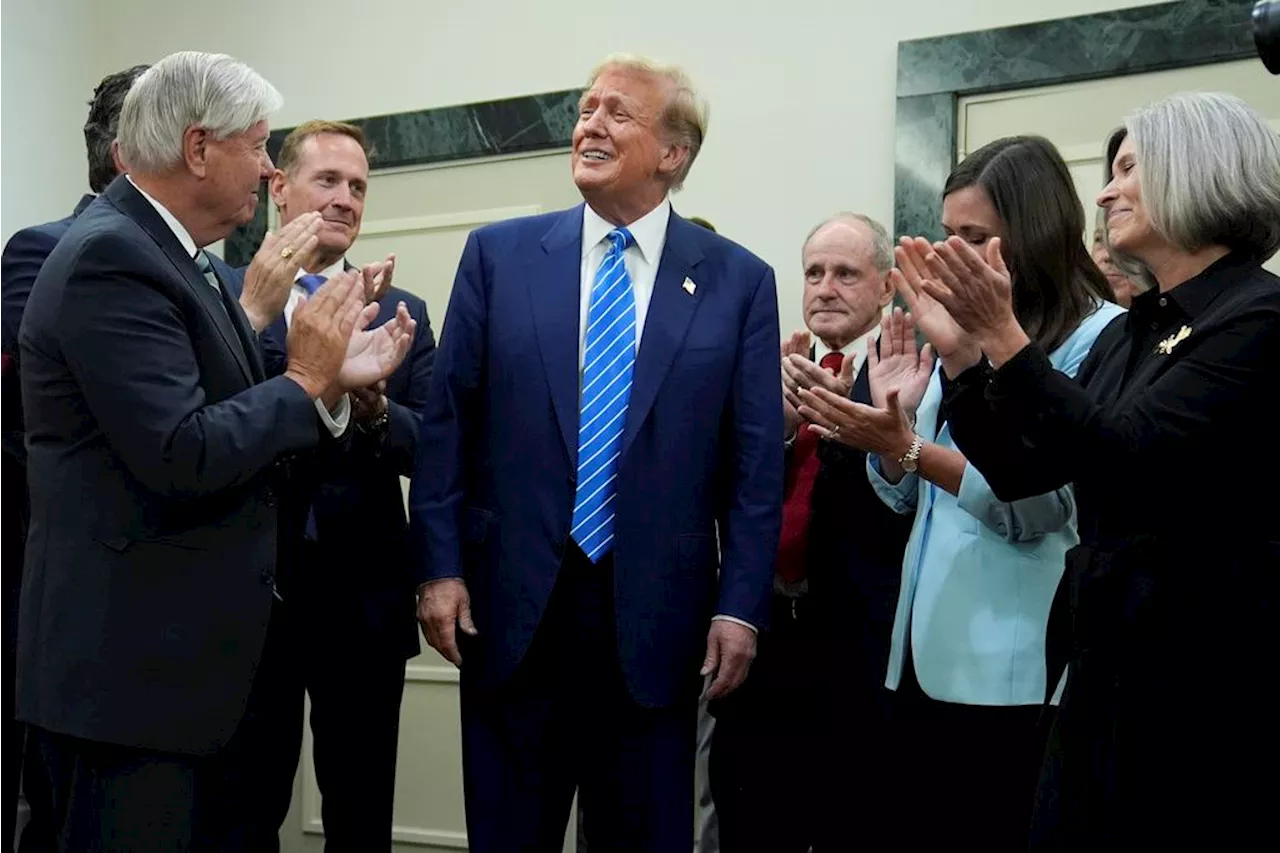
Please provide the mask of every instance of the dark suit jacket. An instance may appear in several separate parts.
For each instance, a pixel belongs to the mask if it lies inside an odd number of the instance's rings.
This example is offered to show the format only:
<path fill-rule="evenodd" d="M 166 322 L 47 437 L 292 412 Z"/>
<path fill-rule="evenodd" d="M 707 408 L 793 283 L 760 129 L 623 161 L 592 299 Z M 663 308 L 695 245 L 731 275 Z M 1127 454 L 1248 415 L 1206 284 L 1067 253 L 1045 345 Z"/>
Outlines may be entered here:
<path fill-rule="evenodd" d="M 425 405 L 435 356 L 435 343 L 424 299 L 393 286 L 381 303 L 379 315 L 369 326 L 375 327 L 393 318 L 398 302 L 404 302 L 417 323 L 414 343 L 403 364 L 388 378 L 389 424 L 381 441 L 353 426 L 350 442 L 344 452 L 312 460 L 312 471 L 294 479 L 310 479 L 303 502 L 314 508 L 319 547 L 292 571 L 293 587 L 303 599 L 305 612 L 326 626 L 317 642 L 338 644 L 345 650 L 385 651 L 411 658 L 419 652 L 414 580 L 400 477 L 412 475 L 422 409 Z M 286 327 L 283 315 L 261 335 L 268 371 L 284 371 Z"/>
<path fill-rule="evenodd" d="M 275 468 L 285 455 L 317 446 L 323 430 L 309 397 L 289 379 L 265 380 L 247 321 L 237 303 L 212 288 L 157 212 L 125 178 L 118 179 L 79 217 L 49 256 L 32 290 L 20 334 L 32 515 L 18 625 L 18 716 L 26 722 L 75 737 L 163 751 L 201 753 L 215 750 L 229 739 L 241 719 L 270 614 L 276 557 Z M 235 274 L 215 258 L 214 269 L 224 282 Z"/>
<path fill-rule="evenodd" d="M 613 559 L 618 656 L 633 699 L 647 706 L 667 706 L 695 693 L 710 615 L 720 612 L 762 626 L 767 622 L 781 511 L 783 452 L 777 307 L 773 271 L 761 260 L 727 240 L 672 213 L 637 357 L 618 471 Z M 411 536 L 420 580 L 466 577 L 479 636 L 463 639 L 463 680 L 493 686 L 510 676 L 528 649 L 551 594 L 569 540 L 578 454 L 580 289 L 583 208 L 492 224 L 470 234 L 458 268 L 420 438 L 419 461 L 411 492 Z"/>
<path fill-rule="evenodd" d="M 2 304 L 2 321 L 0 327 L 3 353 L 13 360 L 11 369 L 5 371 L 3 379 L 3 447 L 6 465 L 15 460 L 21 463 L 25 461 L 20 386 L 16 367 L 19 356 L 19 330 L 30 293 L 37 276 L 47 257 L 74 221 L 94 200 L 95 195 L 87 194 L 81 198 L 71 215 L 62 219 L 23 229 L 13 234 L 0 257 L 0 300 Z"/>
<path fill-rule="evenodd" d="M 846 678 L 858 680 L 854 687 L 878 693 L 884 688 L 891 634 L 899 590 L 904 553 L 914 518 L 893 513 L 876 495 L 866 475 L 866 453 L 837 442 L 825 441 L 819 443 L 819 468 L 814 487 L 806 556 L 807 574 L 813 605 L 831 636 L 829 648 Z M 868 374 L 864 364 L 856 378 L 850 396 L 856 402 L 871 405 Z"/>

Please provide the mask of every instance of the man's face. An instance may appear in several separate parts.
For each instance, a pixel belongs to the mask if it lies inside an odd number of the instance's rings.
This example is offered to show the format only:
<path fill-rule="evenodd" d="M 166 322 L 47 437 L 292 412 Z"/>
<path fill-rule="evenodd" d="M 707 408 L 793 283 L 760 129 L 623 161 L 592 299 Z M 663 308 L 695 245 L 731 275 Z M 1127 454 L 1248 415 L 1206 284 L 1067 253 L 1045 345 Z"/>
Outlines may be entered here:
<path fill-rule="evenodd" d="M 269 132 L 267 122 L 263 120 L 254 125 L 247 131 L 218 140 L 209 136 L 205 142 L 205 166 L 204 177 L 207 182 L 207 195 L 203 205 L 231 229 L 252 221 L 258 198 L 258 190 L 262 181 L 270 177 L 274 167 L 266 151 L 266 143 Z"/>
<path fill-rule="evenodd" d="M 660 120 L 668 97 L 667 84 L 651 74 L 620 68 L 605 68 L 582 98 L 579 118 L 573 133 L 573 178 L 585 198 L 596 198 L 617 206 L 645 203 L 653 196 L 659 201 L 665 195 L 667 182 L 683 160 L 684 151 L 664 139 Z M 626 204 L 618 205 L 616 199 L 636 199 Z"/>
<path fill-rule="evenodd" d="M 368 162 L 362 147 L 355 139 L 339 133 L 320 133 L 305 139 L 300 146 L 298 160 L 291 174 L 276 169 L 271 179 L 270 190 L 273 201 L 280 209 L 282 225 L 305 213 L 315 211 L 322 215 L 323 223 L 318 235 L 321 256 L 340 256 L 346 253 L 359 234 L 368 183 Z"/>
<path fill-rule="evenodd" d="M 805 322 L 810 331 L 835 350 L 841 348 L 874 326 L 885 307 L 892 298 L 892 288 L 887 271 L 881 272 L 875 268 L 872 233 L 863 223 L 838 220 L 824 226 L 810 238 L 803 251 L 804 290 L 803 307 Z"/>

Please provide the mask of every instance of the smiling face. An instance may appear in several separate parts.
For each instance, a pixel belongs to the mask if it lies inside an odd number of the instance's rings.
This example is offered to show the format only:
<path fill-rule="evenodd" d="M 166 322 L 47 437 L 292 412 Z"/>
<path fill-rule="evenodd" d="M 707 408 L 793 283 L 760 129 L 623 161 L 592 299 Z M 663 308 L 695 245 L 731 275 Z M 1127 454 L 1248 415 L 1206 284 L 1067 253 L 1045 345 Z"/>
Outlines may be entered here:
<path fill-rule="evenodd" d="M 1167 248 L 1167 244 L 1155 230 L 1143 202 L 1139 166 L 1133 137 L 1129 134 L 1120 144 L 1112 164 L 1112 179 L 1097 197 L 1097 204 L 1106 210 L 1107 235 L 1111 246 L 1119 252 L 1140 260 L 1151 256 L 1152 252 Z"/>
<path fill-rule="evenodd" d="M 338 133 L 319 133 L 304 139 L 299 148 L 297 161 L 290 174 L 276 169 L 269 186 L 273 200 L 280 210 L 283 225 L 305 213 L 315 211 L 322 215 L 323 224 L 318 234 L 321 266 L 328 266 L 346 253 L 359 234 L 368 184 L 368 161 L 362 146 L 354 138 Z"/>
<path fill-rule="evenodd" d="M 943 200 L 942 226 L 947 236 L 957 236 L 972 245 L 985 255 L 985 248 L 989 240 L 996 237 L 1000 238 L 1003 246 L 1006 232 L 1005 224 L 988 195 L 982 186 L 975 184 L 947 194 Z"/>
<path fill-rule="evenodd" d="M 672 143 L 667 137 L 662 126 L 662 115 L 669 96 L 669 86 L 661 77 L 638 70 L 609 66 L 599 74 L 581 100 L 579 119 L 573 133 L 572 173 L 575 183 L 586 200 L 601 216 L 619 225 L 626 225 L 653 209 L 665 198 L 671 180 L 687 154 L 687 149 Z"/>
<path fill-rule="evenodd" d="M 258 190 L 262 182 L 272 174 L 273 164 L 266 151 L 266 143 L 269 133 L 266 120 L 257 123 L 245 131 L 219 140 L 198 129 L 189 130 L 188 134 L 203 134 L 203 178 L 207 182 L 206 195 L 202 205 L 220 223 L 227 224 L 229 230 L 252 221 L 258 200 Z"/>

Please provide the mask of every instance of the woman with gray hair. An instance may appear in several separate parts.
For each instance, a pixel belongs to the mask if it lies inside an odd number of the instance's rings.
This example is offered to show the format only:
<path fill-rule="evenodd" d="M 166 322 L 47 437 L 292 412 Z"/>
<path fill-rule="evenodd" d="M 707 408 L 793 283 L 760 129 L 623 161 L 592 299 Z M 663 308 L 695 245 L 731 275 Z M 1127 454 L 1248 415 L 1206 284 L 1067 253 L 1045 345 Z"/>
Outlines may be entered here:
<path fill-rule="evenodd" d="M 914 240 L 904 294 L 927 334 L 930 315 L 954 320 L 968 333 L 944 351 L 945 401 L 956 443 L 1002 499 L 1015 500 L 1075 482 L 1081 544 L 1067 554 L 1067 571 L 1050 619 L 1049 656 L 1059 638 L 1071 665 L 1040 785 L 1032 846 L 1037 850 L 1244 849 L 1263 837 L 1277 785 L 1249 772 L 1256 766 L 1268 773 L 1280 756 L 1269 704 L 1253 696 L 1274 668 L 1280 522 L 1273 508 L 1280 454 L 1256 451 L 1259 423 L 1273 397 L 1280 357 L 1280 280 L 1260 267 L 1280 246 L 1280 142 L 1261 116 L 1236 97 L 1220 94 L 1181 94 L 1159 101 L 1133 114 L 1114 138 L 1113 178 L 1100 194 L 1112 250 L 1152 286 L 1104 331 L 1074 380 L 1054 370 L 1043 350 L 1022 331 L 1012 310 L 1009 278 L 997 247 L 983 255 L 957 239 L 937 244 Z"/>

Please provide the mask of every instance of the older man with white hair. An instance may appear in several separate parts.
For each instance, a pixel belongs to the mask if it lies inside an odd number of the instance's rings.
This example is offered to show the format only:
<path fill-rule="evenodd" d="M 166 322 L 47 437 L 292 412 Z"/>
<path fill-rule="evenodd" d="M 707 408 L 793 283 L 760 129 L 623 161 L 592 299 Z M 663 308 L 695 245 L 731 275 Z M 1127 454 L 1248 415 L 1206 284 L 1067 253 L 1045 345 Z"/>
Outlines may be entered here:
<path fill-rule="evenodd" d="M 283 308 L 300 262 L 314 249 L 318 216 L 302 218 L 268 239 L 248 271 L 239 302 L 231 270 L 202 250 L 253 216 L 259 182 L 271 174 L 266 117 L 282 100 L 274 88 L 250 68 L 226 56 L 186 52 L 164 58 L 139 78 L 124 101 L 118 132 L 119 151 L 128 171 L 86 209 L 52 252 L 34 284 L 20 333 L 31 492 L 31 518 L 18 635 L 18 717 L 29 724 L 52 781 L 59 848 L 66 851 L 273 850 L 281 803 L 260 781 L 277 733 L 299 725 L 300 704 L 284 642 L 288 603 L 276 576 L 280 499 L 288 490 L 287 459 L 342 435 L 349 410 L 344 391 L 378 382 L 403 359 L 414 325 L 404 317 L 367 333 L 362 284 L 356 274 L 340 274 L 293 313 L 286 373 L 266 381 L 256 336 Z"/>

